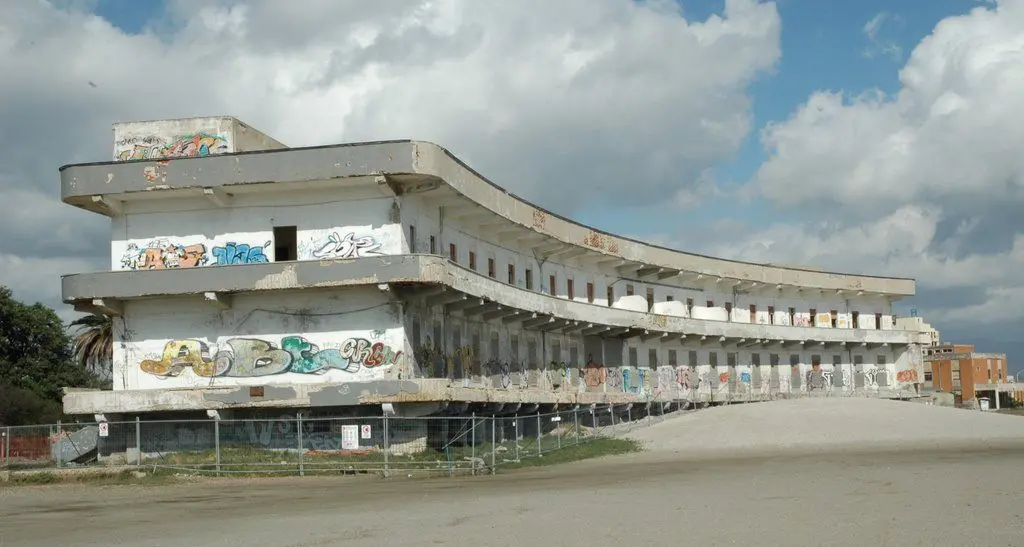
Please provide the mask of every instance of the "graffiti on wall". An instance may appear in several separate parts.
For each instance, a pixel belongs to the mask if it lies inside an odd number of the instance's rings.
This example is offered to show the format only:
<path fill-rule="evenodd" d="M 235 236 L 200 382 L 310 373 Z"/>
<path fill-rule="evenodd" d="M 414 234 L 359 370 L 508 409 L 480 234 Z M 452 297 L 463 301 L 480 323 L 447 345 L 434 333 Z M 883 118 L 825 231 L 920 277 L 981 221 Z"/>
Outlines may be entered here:
<path fill-rule="evenodd" d="M 164 238 L 151 241 L 141 248 L 135 243 L 129 243 L 126 250 L 121 259 L 121 264 L 125 269 L 138 270 L 184 268 L 190 268 L 206 265 L 208 261 L 207 250 L 206 246 L 201 243 L 190 244 L 174 243 Z"/>
<path fill-rule="evenodd" d="M 585 383 L 588 388 L 596 388 L 606 383 L 607 378 L 607 369 L 602 365 L 594 362 L 593 358 L 591 357 L 583 369 L 582 374 Z"/>
<path fill-rule="evenodd" d="M 918 378 L 917 370 L 902 370 L 897 372 L 896 377 L 896 381 L 903 383 L 912 383 L 917 382 Z"/>
<path fill-rule="evenodd" d="M 680 366 L 677 372 L 677 382 L 682 390 L 695 390 L 699 388 L 700 379 L 694 367 L 690 366 Z"/>
<path fill-rule="evenodd" d="M 270 247 L 272 242 L 268 241 L 261 246 L 253 246 L 244 243 L 228 242 L 222 246 L 214 247 L 212 253 L 216 261 L 216 265 L 229 265 L 255 263 L 268 263 L 269 259 L 266 255 L 266 249 Z"/>
<path fill-rule="evenodd" d="M 364 236 L 356 237 L 355 232 L 350 232 L 340 237 L 338 232 L 332 232 L 325 240 L 315 241 L 310 248 L 310 255 L 314 258 L 322 259 L 337 258 L 356 258 L 366 256 L 379 255 L 380 243 L 370 236 Z"/>
<path fill-rule="evenodd" d="M 258 246 L 234 242 L 228 242 L 221 246 L 214 247 L 208 255 L 206 244 L 200 243 L 179 243 L 162 238 L 153 240 L 141 247 L 135 243 L 129 243 L 121 259 L 122 268 L 133 270 L 189 268 L 204 266 L 210 263 L 210 253 L 215 258 L 214 265 L 221 265 L 256 263 L 266 263 L 270 261 L 264 252 L 271 242 Z"/>
<path fill-rule="evenodd" d="M 282 339 L 280 347 L 259 338 L 235 338 L 225 341 L 216 352 L 211 352 L 209 345 L 202 341 L 193 339 L 173 340 L 167 343 L 160 359 L 146 359 L 139 364 L 142 371 L 165 378 L 177 376 L 186 369 L 191 369 L 195 375 L 202 377 L 258 377 L 285 373 L 322 374 L 333 369 L 355 374 L 364 367 L 371 368 L 401 364 L 402 353 L 381 342 L 371 342 L 363 338 L 348 338 L 337 348 L 322 349 L 300 336 L 289 336 Z"/>
<path fill-rule="evenodd" d="M 201 132 L 183 135 L 170 139 L 157 136 L 129 137 L 118 140 L 116 145 L 122 149 L 117 155 L 119 161 L 149 159 L 162 159 L 188 157 L 202 157 L 214 154 L 227 152 L 230 148 L 227 137 Z"/>
<path fill-rule="evenodd" d="M 800 327 L 811 327 L 811 318 L 809 314 L 805 313 L 795 313 L 793 319 L 793 326 Z"/>

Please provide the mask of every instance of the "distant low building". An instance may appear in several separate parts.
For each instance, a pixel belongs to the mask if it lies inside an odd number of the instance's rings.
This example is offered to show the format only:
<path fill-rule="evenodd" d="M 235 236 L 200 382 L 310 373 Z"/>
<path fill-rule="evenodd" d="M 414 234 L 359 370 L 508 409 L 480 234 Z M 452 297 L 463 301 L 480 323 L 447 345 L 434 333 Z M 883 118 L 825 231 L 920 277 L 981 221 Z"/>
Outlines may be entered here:
<path fill-rule="evenodd" d="M 1007 399 L 1011 397 L 1018 401 L 1024 401 L 1024 385 L 1017 385 L 1007 372 L 1007 354 L 975 352 L 975 345 L 947 344 L 940 344 L 925 348 L 924 363 L 925 389 L 952 393 L 962 402 L 969 402 L 980 397 L 988 397 L 992 402 L 993 408 L 999 408 L 1007 404 Z"/>
<path fill-rule="evenodd" d="M 923 347 L 936 346 L 940 344 L 940 332 L 924 321 L 922 317 L 916 316 L 909 317 L 895 317 L 895 329 L 905 331 L 913 331 L 918 333 L 918 338 L 916 342 Z"/>

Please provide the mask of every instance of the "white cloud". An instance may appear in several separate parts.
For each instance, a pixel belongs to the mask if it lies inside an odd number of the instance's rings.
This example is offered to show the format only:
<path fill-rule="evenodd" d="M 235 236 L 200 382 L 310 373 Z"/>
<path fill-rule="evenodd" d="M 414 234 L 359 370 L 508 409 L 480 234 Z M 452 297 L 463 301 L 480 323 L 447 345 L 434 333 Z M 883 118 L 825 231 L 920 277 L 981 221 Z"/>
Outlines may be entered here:
<path fill-rule="evenodd" d="M 862 30 L 869 42 L 869 46 L 862 51 L 863 56 L 870 58 L 880 55 L 886 56 L 896 60 L 901 60 L 903 52 L 902 49 L 895 41 L 884 39 L 880 36 L 882 32 L 883 25 L 889 26 L 902 22 L 902 18 L 898 15 L 891 14 L 887 12 L 879 12 L 863 26 Z"/>
<path fill-rule="evenodd" d="M 761 137 L 769 156 L 746 191 L 795 212 L 795 221 L 758 230 L 722 235 L 744 243 L 718 245 L 715 251 L 725 254 L 738 248 L 743 259 L 799 262 L 824 268 L 916 277 L 920 293 L 942 294 L 948 299 L 917 303 L 926 317 L 950 324 L 1013 323 L 1024 327 L 1024 275 L 1024 226 L 1019 211 L 1024 204 L 1024 159 L 1018 144 L 1024 141 L 1024 110 L 1019 99 L 1024 80 L 1024 1 L 1004 0 L 997 5 L 943 20 L 913 51 L 900 73 L 901 89 L 893 97 L 870 91 L 857 95 L 817 91 L 786 120 L 766 126 Z M 882 20 L 867 26 L 870 35 Z"/>
<path fill-rule="evenodd" d="M 747 85 L 780 59 L 780 22 L 774 3 L 751 0 L 726 0 L 724 12 L 703 21 L 686 21 L 675 2 L 616 0 L 517 1 L 451 0 L 367 2 L 333 0 L 279 1 L 179 0 L 169 3 L 170 19 L 144 35 L 126 35 L 102 19 L 79 11 L 91 2 L 27 0 L 9 5 L 0 19 L 0 74 L 4 74 L 4 100 L 0 102 L 0 124 L 11 130 L 0 145 L 0 188 L 10 199 L 0 207 L 0 230 L 17 236 L 0 243 L 0 273 L 22 298 L 55 300 L 59 273 L 107 267 L 106 220 L 59 204 L 57 167 L 64 163 L 105 160 L 110 156 L 110 124 L 114 121 L 226 114 L 235 115 L 292 146 L 390 138 L 417 138 L 437 141 L 517 193 L 568 214 L 586 200 L 649 204 L 675 192 L 705 192 L 700 173 L 735 154 L 751 126 Z"/>

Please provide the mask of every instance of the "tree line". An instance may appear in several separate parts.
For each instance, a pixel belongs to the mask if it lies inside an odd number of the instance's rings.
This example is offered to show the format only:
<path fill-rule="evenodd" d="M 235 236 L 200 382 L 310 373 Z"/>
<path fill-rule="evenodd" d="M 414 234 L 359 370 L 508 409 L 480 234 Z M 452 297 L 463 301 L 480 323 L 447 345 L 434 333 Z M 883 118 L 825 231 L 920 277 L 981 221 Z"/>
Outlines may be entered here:
<path fill-rule="evenodd" d="M 14 425 L 51 423 L 68 418 L 63 415 L 61 399 L 63 387 L 110 388 L 110 371 L 112 355 L 112 320 L 108 316 L 89 315 L 65 325 L 54 310 L 39 303 L 29 305 L 16 300 L 8 287 L 0 286 L 0 425 Z"/>

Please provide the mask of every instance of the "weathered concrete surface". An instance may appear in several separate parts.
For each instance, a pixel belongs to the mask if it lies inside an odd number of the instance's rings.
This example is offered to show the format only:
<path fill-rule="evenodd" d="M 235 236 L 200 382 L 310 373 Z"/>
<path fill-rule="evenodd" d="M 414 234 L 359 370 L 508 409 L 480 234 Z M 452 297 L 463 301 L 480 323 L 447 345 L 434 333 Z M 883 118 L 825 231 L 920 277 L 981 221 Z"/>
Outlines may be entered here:
<path fill-rule="evenodd" d="M 679 544 L 785 546 L 797 545 L 945 547 L 1019 545 L 1024 533 L 1019 504 L 1019 485 L 1024 483 L 1021 448 L 902 451 L 869 449 L 858 452 L 815 449 L 779 457 L 753 457 L 745 449 L 734 450 L 730 459 L 704 459 L 696 454 L 673 454 L 669 444 L 646 453 L 477 479 L 414 481 L 319 477 L 270 480 L 209 481 L 165 487 L 26 487 L 7 490 L 0 497 L 0 541 L 5 547 L 62 545 L 93 546 L 128 545 L 143 547 L 182 545 L 330 547 L 450 545 L 454 546 L 597 545 L 663 546 Z M 869 411 L 858 401 L 825 413 L 836 420 L 828 426 L 841 431 L 898 426 L 927 439 L 938 427 L 957 438 L 985 438 L 968 430 L 979 425 L 967 410 L 963 419 L 941 422 L 953 415 L 918 413 L 936 408 L 896 403 Z M 775 412 L 746 415 L 757 422 L 747 428 L 770 432 L 791 428 L 816 401 L 805 406 L 780 404 Z M 654 427 L 664 434 L 685 432 L 695 422 L 681 419 Z M 711 423 L 716 413 L 703 413 Z"/>
<path fill-rule="evenodd" d="M 601 306 L 544 295 L 532 290 L 511 286 L 434 255 L 400 255 L 339 260 L 289 262 L 183 269 L 107 272 L 67 275 L 62 278 L 62 298 L 68 303 L 193 294 L 200 296 L 206 292 L 223 293 L 401 283 L 415 283 L 441 285 L 466 295 L 520 310 L 588 324 L 635 328 L 655 332 L 684 333 L 689 335 L 754 340 L 802 340 L 831 342 L 909 344 L 917 334 L 911 331 L 801 327 L 703 320 Z"/>
<path fill-rule="evenodd" d="M 594 254 L 714 277 L 772 285 L 778 284 L 824 290 L 862 291 L 899 297 L 915 294 L 915 281 L 907 279 L 836 273 L 749 263 L 681 252 L 606 233 L 559 216 L 520 199 L 481 176 L 440 146 L 428 142 L 406 141 L 385 141 L 178 159 L 170 160 L 70 165 L 61 168 L 62 198 L 64 202 L 105 214 L 112 214 L 112 209 L 93 199 L 100 196 L 118 200 L 126 195 L 144 192 L 201 192 L 202 188 L 220 188 L 229 193 L 236 187 L 271 183 L 330 181 L 384 174 L 395 192 L 423 191 L 424 185 L 443 186 L 519 226 L 561 242 L 587 249 Z"/>

